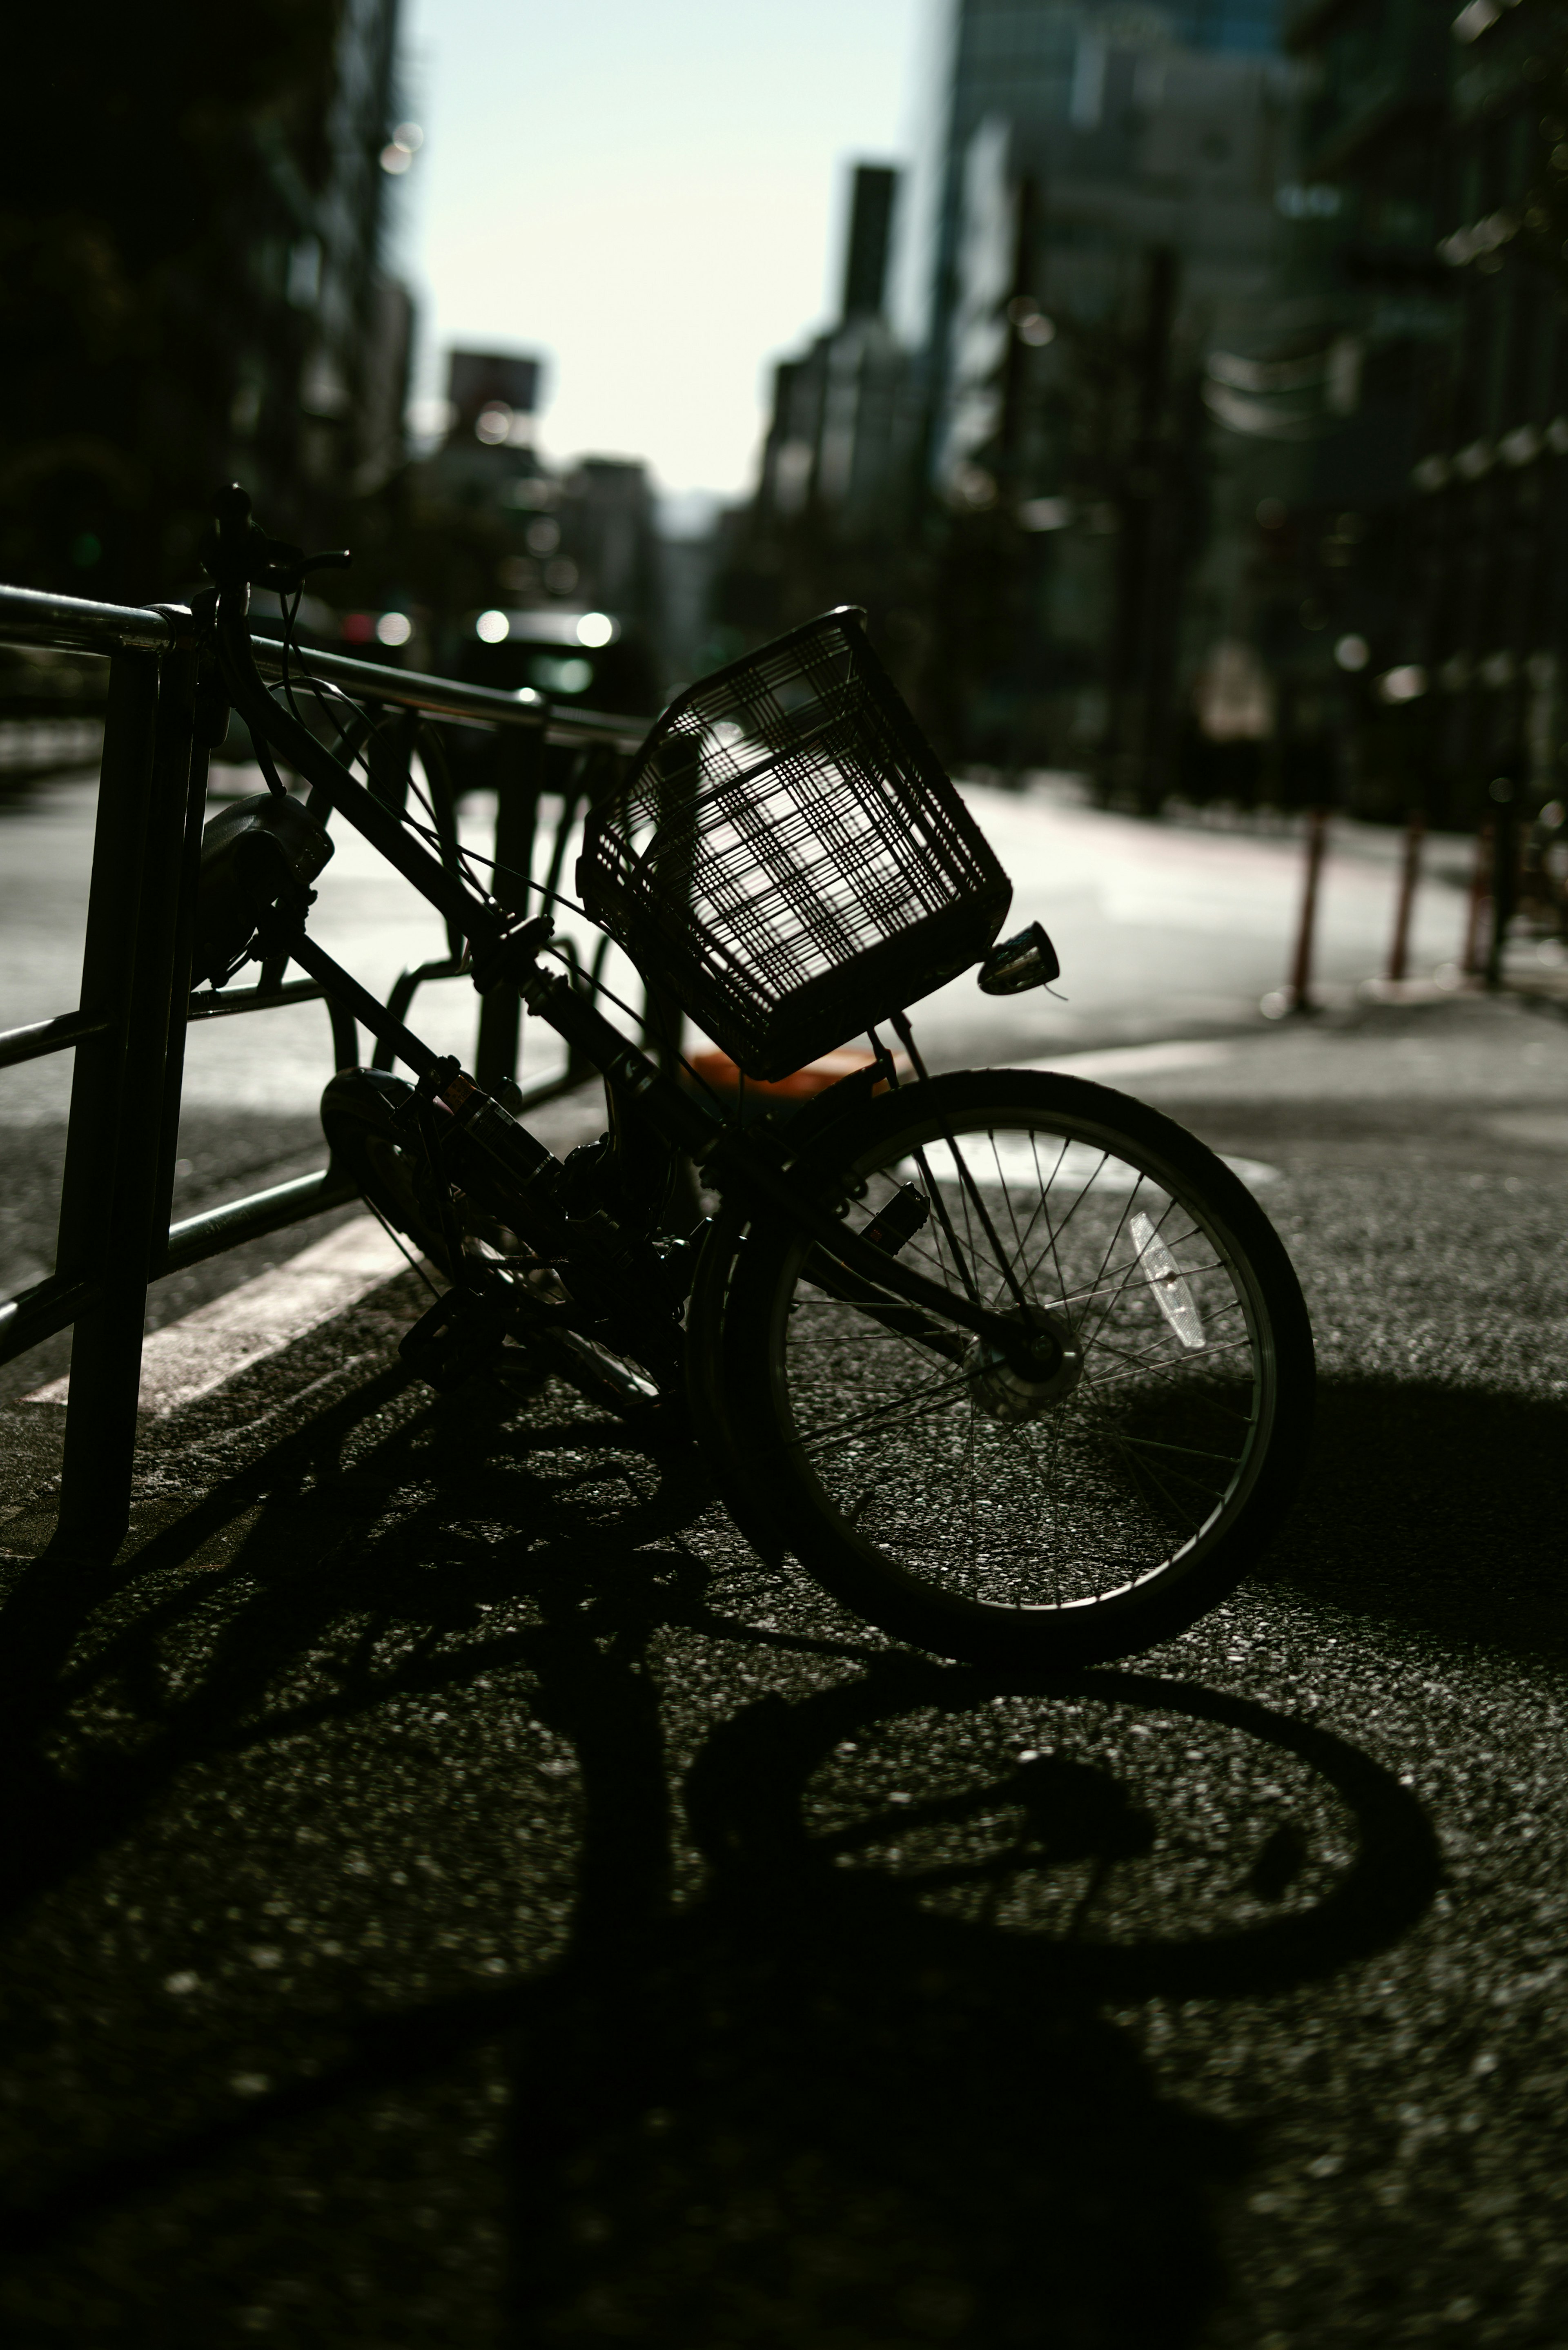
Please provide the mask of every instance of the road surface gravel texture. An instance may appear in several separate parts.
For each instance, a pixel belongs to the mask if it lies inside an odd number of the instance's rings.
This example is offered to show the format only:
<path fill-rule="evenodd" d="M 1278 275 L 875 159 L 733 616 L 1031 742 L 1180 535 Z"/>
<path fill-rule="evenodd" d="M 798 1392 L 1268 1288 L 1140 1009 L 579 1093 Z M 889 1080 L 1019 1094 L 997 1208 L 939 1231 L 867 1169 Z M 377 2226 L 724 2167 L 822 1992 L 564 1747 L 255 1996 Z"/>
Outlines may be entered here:
<path fill-rule="evenodd" d="M 473 1387 L 443 1399 L 401 1373 L 394 1346 L 425 1295 L 404 1273 L 216 1384 L 145 1419 L 131 1533 L 111 1568 L 47 1559 L 63 1406 L 22 1399 L 64 1366 L 40 1348 L 0 1411 L 5 1882 L 0 2327 L 15 2345 L 568 2345 L 1287 2350 L 1432 2343 L 1568 2350 L 1568 1918 L 1562 1470 L 1568 1396 L 1568 1024 L 1552 1012 L 1462 996 L 1438 1007 L 1084 1050 L 1069 1065 L 1159 1103 L 1250 1170 L 1298 1265 L 1316 1326 L 1324 1384 L 1311 1476 L 1264 1573 L 1182 1640 L 1067 1683 L 1013 1686 L 901 1650 L 742 1544 L 685 1451 L 648 1452 L 557 1386 L 520 1404 Z M 545 1130 L 576 1139 L 592 1108 L 568 1102 Z M 321 1222 L 269 1243 L 275 1261 L 334 1229 Z"/>

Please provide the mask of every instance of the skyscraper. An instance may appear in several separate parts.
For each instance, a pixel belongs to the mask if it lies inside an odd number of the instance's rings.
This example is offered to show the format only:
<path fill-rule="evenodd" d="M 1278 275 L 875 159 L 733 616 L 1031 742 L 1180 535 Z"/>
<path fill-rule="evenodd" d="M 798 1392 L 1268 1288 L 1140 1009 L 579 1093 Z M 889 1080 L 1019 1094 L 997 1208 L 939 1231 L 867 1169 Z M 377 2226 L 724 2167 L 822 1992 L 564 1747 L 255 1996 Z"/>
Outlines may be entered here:
<path fill-rule="evenodd" d="M 1174 8 L 1117 5 L 1117 0 L 954 0 L 947 82 L 933 298 L 935 339 L 940 344 L 954 296 L 953 278 L 961 228 L 965 161 L 975 132 L 990 119 L 1007 122 L 1013 136 L 1015 160 L 1022 168 L 1038 168 L 1049 155 L 1103 175 L 1127 167 L 1126 141 L 1148 109 L 1149 70 L 1138 75 L 1137 57 L 1174 48 L 1233 59 L 1276 59 L 1279 56 L 1279 0 L 1192 0 Z"/>
<path fill-rule="evenodd" d="M 950 588 L 941 634 L 971 639 L 950 672 L 958 699 L 946 731 L 1005 764 L 1064 757 L 1139 775 L 1140 796 L 1164 786 L 1141 772 L 1150 730 L 1168 733 L 1176 663 L 1191 668 L 1231 629 L 1241 550 L 1214 479 L 1229 463 L 1195 390 L 1209 346 L 1246 347 L 1257 306 L 1269 296 L 1287 126 L 1289 69 L 1276 52 L 1271 11 L 1255 7 L 1155 9 L 957 0 L 930 303 L 929 483 L 948 523 Z M 1166 566 L 1168 605 L 1203 541 L 1205 568 L 1183 603 L 1183 643 L 1147 588 L 1151 563 Z"/>
<path fill-rule="evenodd" d="M 909 560 L 914 535 L 918 455 L 923 425 L 923 372 L 917 358 L 901 345 L 886 317 L 887 286 L 899 176 L 888 167 L 861 163 L 855 170 L 838 318 L 805 352 L 779 363 L 755 501 L 732 529 L 717 587 L 720 620 L 753 638 L 794 624 L 835 603 L 853 601 L 870 607 L 877 629 L 890 606 L 902 615 L 899 582 Z"/>

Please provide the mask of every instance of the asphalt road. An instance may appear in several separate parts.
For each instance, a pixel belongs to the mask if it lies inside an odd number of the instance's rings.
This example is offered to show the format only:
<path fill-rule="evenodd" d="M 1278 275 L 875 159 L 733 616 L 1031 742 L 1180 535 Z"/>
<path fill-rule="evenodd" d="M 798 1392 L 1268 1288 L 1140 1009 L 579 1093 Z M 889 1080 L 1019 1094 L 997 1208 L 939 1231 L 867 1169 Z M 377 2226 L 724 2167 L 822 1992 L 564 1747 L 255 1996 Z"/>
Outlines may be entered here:
<path fill-rule="evenodd" d="M 112 1569 L 43 1565 L 62 1412 L 17 1400 L 0 1413 L 8 1848 L 3 1975 L 4 2325 L 14 2342 L 341 2345 L 1002 2345 L 1281 2350 L 1444 2342 L 1545 2350 L 1568 2344 L 1568 2067 L 1562 1463 L 1568 1358 L 1562 1180 L 1568 1154 L 1568 1024 L 1544 1011 L 1468 1000 L 1270 1031 L 1181 1020 L 1141 1051 L 1107 1019 L 1084 1067 L 1162 1103 L 1254 1174 L 1309 1294 L 1324 1377 L 1313 1472 L 1265 1574 L 1180 1642 L 1067 1686 L 1016 1689 L 908 1655 L 744 1548 L 687 1454 L 647 1454 L 572 1397 L 437 1399 L 398 1371 L 393 1341 L 423 1298 L 409 1274 L 145 1431 L 132 1535 Z M 1003 1902 L 984 1896 L 998 1818 L 1034 1832 Z"/>

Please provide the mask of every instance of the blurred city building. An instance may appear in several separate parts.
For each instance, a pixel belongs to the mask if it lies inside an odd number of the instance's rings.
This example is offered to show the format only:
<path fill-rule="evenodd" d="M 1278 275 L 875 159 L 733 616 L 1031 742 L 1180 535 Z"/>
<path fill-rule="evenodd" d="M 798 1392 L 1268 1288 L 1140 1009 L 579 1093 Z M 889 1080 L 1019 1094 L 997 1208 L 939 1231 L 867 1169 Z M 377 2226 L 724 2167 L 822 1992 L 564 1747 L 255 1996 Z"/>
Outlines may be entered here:
<path fill-rule="evenodd" d="M 1066 764 L 1120 798 L 1338 803 L 1367 816 L 1471 823 L 1509 785 L 1550 797 L 1564 783 L 1563 500 L 1568 497 L 1568 25 L 1545 0 L 1310 0 L 1282 29 L 1271 5 L 1193 10 L 954 0 L 926 345 L 904 349 L 883 315 L 892 174 L 861 167 L 837 321 L 779 370 L 754 501 L 722 525 L 714 635 L 730 651 L 833 601 L 857 600 L 947 756 L 1005 770 Z"/>
<path fill-rule="evenodd" d="M 1568 18 L 1561 8 L 1472 0 L 1453 19 L 1449 51 L 1451 143 L 1436 252 L 1455 286 L 1456 331 L 1447 344 L 1449 364 L 1421 409 L 1403 629 L 1382 639 L 1375 666 L 1384 703 L 1413 712 L 1423 681 L 1435 698 L 1418 736 L 1428 743 L 1434 807 L 1449 818 L 1496 813 L 1500 782 L 1525 795 L 1530 810 L 1563 798 L 1568 758 L 1563 689 L 1568 673 Z"/>
<path fill-rule="evenodd" d="M 1282 226 L 1276 296 L 1251 341 L 1210 362 L 1206 398 L 1231 432 L 1276 452 L 1269 494 L 1259 500 L 1252 636 L 1276 688 L 1282 796 L 1334 800 L 1365 816 L 1402 816 L 1420 790 L 1415 775 L 1427 754 L 1413 728 L 1388 725 L 1374 684 L 1375 648 L 1397 632 L 1409 579 L 1407 522 L 1411 469 L 1422 441 L 1421 412 L 1444 369 L 1454 321 L 1449 286 L 1434 247 L 1447 160 L 1447 74 L 1450 11 L 1443 6 L 1313 0 L 1287 22 L 1284 43 L 1302 69 L 1294 167 L 1277 192 Z"/>
<path fill-rule="evenodd" d="M 663 661 L 662 695 L 667 698 L 700 676 L 707 675 L 743 648 L 746 636 L 719 616 L 715 584 L 729 560 L 738 525 L 746 519 L 746 508 L 705 499 L 699 513 L 664 513 L 658 541 L 659 643 Z"/>
<path fill-rule="evenodd" d="M 1146 118 L 1165 103 L 1157 58 L 1167 50 L 1272 61 L 1279 50 L 1277 0 L 1195 0 L 1177 8 L 1128 5 L 1123 0 L 954 0 L 947 81 L 932 295 L 932 338 L 939 356 L 939 397 L 950 382 L 958 360 L 953 322 L 967 300 L 962 251 L 972 202 L 968 188 L 975 137 L 986 125 L 1010 125 L 1018 169 L 1042 173 L 1063 169 L 1103 181 L 1120 172 L 1167 178 L 1173 161 L 1183 184 L 1165 193 L 1186 196 L 1192 175 L 1186 157 L 1142 159 L 1136 151 Z M 1226 134 L 1211 132 L 1201 162 L 1212 166 L 1232 160 L 1218 147 Z"/>
<path fill-rule="evenodd" d="M 1249 346 L 1273 290 L 1280 223 L 1274 197 L 1289 155 L 1290 82 L 1267 8 L 1172 12 L 1101 6 L 1011 8 L 963 0 L 958 16 L 933 286 L 929 477 L 940 549 L 926 704 L 943 740 L 998 766 L 1087 765 L 1106 790 L 1154 806 L 1179 778 L 1183 733 L 1201 725 L 1195 681 L 1217 646 L 1248 635 L 1247 584 L 1259 491 L 1253 452 L 1202 399 L 1207 352 Z"/>
<path fill-rule="evenodd" d="M 275 531 L 323 544 L 337 533 L 346 508 L 375 492 L 400 463 L 410 323 L 409 296 L 383 266 L 386 194 L 418 146 L 417 128 L 398 123 L 395 0 L 326 0 L 312 9 L 271 0 L 217 14 L 174 0 L 151 25 L 125 10 L 25 11 L 7 41 L 12 106 L 0 202 L 5 263 L 0 400 L 0 576 L 16 583 L 140 602 L 186 590 L 197 577 L 195 551 L 213 485 L 229 474 L 244 480 Z"/>
<path fill-rule="evenodd" d="M 1340 526 L 1355 539 L 1332 627 L 1348 627 L 1357 664 L 1356 799 L 1374 813 L 1420 807 L 1434 822 L 1468 825 L 1561 796 L 1563 775 L 1562 683 L 1568 636 L 1568 588 L 1561 556 L 1568 514 L 1568 17 L 1538 1 L 1474 0 L 1457 11 L 1358 1 L 1303 16 L 1292 38 L 1315 69 L 1307 157 L 1327 218 L 1317 236 L 1335 273 L 1340 324 L 1365 354 L 1363 416 L 1322 451 L 1345 492 Z M 1314 478 L 1318 516 L 1337 503 Z"/>
<path fill-rule="evenodd" d="M 637 461 L 587 456 L 565 468 L 548 464 L 538 450 L 535 420 L 542 369 L 534 356 L 456 350 L 449 353 L 445 432 L 437 449 L 410 467 L 398 503 L 397 546 L 412 657 L 472 681 L 510 689 L 525 686 L 592 708 L 643 713 L 657 706 L 665 662 L 659 634 L 661 583 L 654 502 L 645 466 Z"/>
<path fill-rule="evenodd" d="M 922 636 L 919 460 L 926 423 L 923 361 L 900 344 L 886 317 L 888 276 L 898 182 L 894 170 L 864 162 L 855 168 L 836 321 L 803 353 L 777 366 L 756 494 L 749 507 L 723 523 L 714 589 L 720 650 L 730 651 L 794 626 L 835 603 L 862 604 L 896 671 L 908 671 Z"/>
<path fill-rule="evenodd" d="M 1284 40 L 1303 70 L 1295 168 L 1277 196 L 1285 224 L 1273 312 L 1259 338 L 1226 360 L 1211 353 L 1205 397 L 1232 432 L 1276 447 L 1272 494 L 1260 501 L 1253 637 L 1276 694 L 1279 767 L 1302 796 L 1334 797 L 1366 817 L 1502 827 L 1563 796 L 1567 590 L 1560 557 L 1568 494 L 1568 18 L 1534 0 L 1476 0 L 1459 8 L 1393 0 L 1314 0 L 1289 21 Z"/>
<path fill-rule="evenodd" d="M 151 34 L 95 1 L 86 20 L 30 16 L 12 36 L 14 120 L 0 175 L 0 577 L 63 592 L 140 601 L 190 590 L 211 487 L 234 474 L 284 536 L 354 546 L 355 568 L 306 604 L 307 630 L 365 653 L 635 714 L 749 646 L 838 602 L 866 606 L 875 641 L 949 760 L 1005 772 L 1068 765 L 1124 803 L 1260 799 L 1454 824 L 1568 796 L 1568 581 L 1559 557 L 1568 504 L 1568 15 L 1554 1 L 1305 0 L 1282 23 L 1274 0 L 951 0 L 931 145 L 907 175 L 869 160 L 854 167 L 833 323 L 777 365 L 754 494 L 703 526 L 663 536 L 647 468 L 624 455 L 547 461 L 537 440 L 542 363 L 526 350 L 452 351 L 440 432 L 411 459 L 404 432 L 413 314 L 389 260 L 398 192 L 422 141 L 399 97 L 396 0 L 260 0 L 240 17 L 201 17 L 177 0 Z M 78 723 L 94 665 L 1 655 L 0 686 L 24 768 Z M 929 191 L 922 328 L 896 327 L 888 290 L 915 185 Z"/>
<path fill-rule="evenodd" d="M 897 182 L 880 166 L 857 170 L 838 319 L 804 352 L 780 366 L 754 501 L 732 522 L 714 607 L 737 647 L 836 601 L 865 604 L 883 652 L 949 758 L 1002 768 L 1068 764 L 1090 768 L 1106 789 L 1150 805 L 1201 762 L 1182 754 L 1183 729 L 1203 731 L 1198 680 L 1217 649 L 1249 638 L 1258 503 L 1271 486 L 1272 454 L 1227 427 L 1203 397 L 1210 349 L 1246 351 L 1268 328 L 1282 224 L 1275 193 L 1288 172 L 1292 81 L 1267 1 L 1174 12 L 1106 5 L 956 0 L 939 155 L 926 161 L 938 190 L 926 340 L 906 348 L 887 321 L 884 296 Z M 1239 770 L 1232 733 L 1218 762 Z"/>

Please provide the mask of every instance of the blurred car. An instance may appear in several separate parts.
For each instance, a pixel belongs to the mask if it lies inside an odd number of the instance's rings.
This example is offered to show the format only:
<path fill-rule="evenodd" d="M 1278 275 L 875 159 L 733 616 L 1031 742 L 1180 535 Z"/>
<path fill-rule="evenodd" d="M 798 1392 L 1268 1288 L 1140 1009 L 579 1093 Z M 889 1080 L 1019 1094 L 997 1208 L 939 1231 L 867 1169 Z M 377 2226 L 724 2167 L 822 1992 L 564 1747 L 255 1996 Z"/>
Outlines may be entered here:
<path fill-rule="evenodd" d="M 527 686 L 559 702 L 607 712 L 652 718 L 660 696 L 650 648 L 639 628 L 611 613 L 551 608 L 508 611 L 497 608 L 468 614 L 461 627 L 455 674 L 465 682 L 512 691 Z"/>

